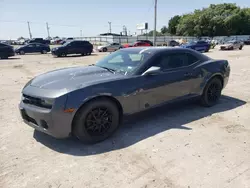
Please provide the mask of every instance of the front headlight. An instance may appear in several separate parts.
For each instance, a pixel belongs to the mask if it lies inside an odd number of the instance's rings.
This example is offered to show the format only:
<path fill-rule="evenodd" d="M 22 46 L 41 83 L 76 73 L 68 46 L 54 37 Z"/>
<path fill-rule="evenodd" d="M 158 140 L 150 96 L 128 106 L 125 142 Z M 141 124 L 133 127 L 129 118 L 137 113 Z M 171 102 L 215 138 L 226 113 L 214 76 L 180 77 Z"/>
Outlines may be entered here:
<path fill-rule="evenodd" d="M 52 108 L 52 107 L 54 103 L 54 99 L 41 99 L 41 105 L 47 108 Z"/>

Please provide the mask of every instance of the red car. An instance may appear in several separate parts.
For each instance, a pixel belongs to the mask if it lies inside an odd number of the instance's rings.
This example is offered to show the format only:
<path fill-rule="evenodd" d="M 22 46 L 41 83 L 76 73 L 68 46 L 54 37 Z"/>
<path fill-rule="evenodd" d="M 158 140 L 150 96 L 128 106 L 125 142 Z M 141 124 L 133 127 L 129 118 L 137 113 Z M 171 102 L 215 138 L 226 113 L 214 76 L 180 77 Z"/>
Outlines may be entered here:
<path fill-rule="evenodd" d="M 150 46 L 152 45 L 146 42 L 136 42 L 132 44 L 127 44 L 123 45 L 123 48 L 134 47 L 139 47 L 146 46 Z"/>

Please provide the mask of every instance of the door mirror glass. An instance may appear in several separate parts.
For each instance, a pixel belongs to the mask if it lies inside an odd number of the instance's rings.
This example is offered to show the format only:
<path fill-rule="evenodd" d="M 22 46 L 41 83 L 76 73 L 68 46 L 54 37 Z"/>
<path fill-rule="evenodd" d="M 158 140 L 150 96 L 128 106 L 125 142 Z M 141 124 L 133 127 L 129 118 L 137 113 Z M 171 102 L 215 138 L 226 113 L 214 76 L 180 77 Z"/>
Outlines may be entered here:
<path fill-rule="evenodd" d="M 160 73 L 161 73 L 161 68 L 156 66 L 153 66 L 151 67 L 142 74 L 143 76 L 148 75 L 156 75 Z"/>

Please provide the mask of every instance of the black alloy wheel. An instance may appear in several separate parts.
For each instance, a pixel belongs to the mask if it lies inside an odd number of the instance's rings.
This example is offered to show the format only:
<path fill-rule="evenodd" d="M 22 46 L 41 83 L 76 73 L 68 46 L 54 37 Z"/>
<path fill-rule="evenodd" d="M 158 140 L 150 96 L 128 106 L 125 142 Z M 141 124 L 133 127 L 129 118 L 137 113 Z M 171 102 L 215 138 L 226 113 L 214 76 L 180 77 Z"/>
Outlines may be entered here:
<path fill-rule="evenodd" d="M 213 78 L 207 85 L 204 90 L 203 93 L 202 98 L 201 96 L 201 101 L 204 106 L 209 107 L 214 106 L 219 100 L 221 96 L 222 87 L 222 83 L 220 79 L 216 78 Z"/>
<path fill-rule="evenodd" d="M 86 118 L 84 126 L 85 126 L 88 133 L 92 136 L 101 136 L 107 132 L 110 128 L 112 125 L 112 113 L 105 107 L 101 107 L 93 109 L 87 114 Z"/>
<path fill-rule="evenodd" d="M 96 143 L 104 140 L 112 135 L 116 130 L 119 126 L 120 120 L 119 122 L 120 116 L 119 111 L 117 106 L 114 102 L 110 100 L 105 98 L 100 98 L 102 99 L 94 99 L 91 101 L 83 105 L 78 111 L 75 116 L 73 126 L 73 132 L 76 137 L 80 140 L 85 143 Z"/>

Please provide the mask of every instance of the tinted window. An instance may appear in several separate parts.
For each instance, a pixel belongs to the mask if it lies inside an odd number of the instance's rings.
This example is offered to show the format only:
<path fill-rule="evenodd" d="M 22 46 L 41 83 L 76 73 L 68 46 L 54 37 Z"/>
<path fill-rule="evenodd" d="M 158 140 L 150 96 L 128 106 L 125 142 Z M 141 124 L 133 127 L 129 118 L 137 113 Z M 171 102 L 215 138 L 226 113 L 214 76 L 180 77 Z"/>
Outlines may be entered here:
<path fill-rule="evenodd" d="M 199 61 L 199 59 L 194 56 L 190 54 L 186 54 L 188 59 L 187 66 L 190 65 L 191 65 Z"/>
<path fill-rule="evenodd" d="M 34 45 L 37 47 L 42 47 L 42 45 L 38 44 Z"/>
<path fill-rule="evenodd" d="M 154 66 L 158 66 L 161 67 L 162 70 L 174 69 L 183 67 L 188 66 L 192 64 L 197 62 L 199 60 L 196 57 L 190 54 L 182 53 L 178 53 L 174 54 L 163 54 L 156 59 L 157 64 Z"/>
<path fill-rule="evenodd" d="M 29 47 L 35 47 L 35 44 L 31 44 L 29 45 L 27 46 Z"/>

